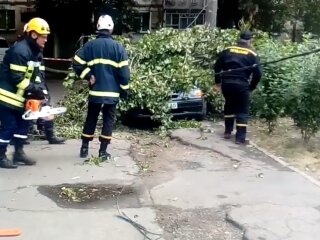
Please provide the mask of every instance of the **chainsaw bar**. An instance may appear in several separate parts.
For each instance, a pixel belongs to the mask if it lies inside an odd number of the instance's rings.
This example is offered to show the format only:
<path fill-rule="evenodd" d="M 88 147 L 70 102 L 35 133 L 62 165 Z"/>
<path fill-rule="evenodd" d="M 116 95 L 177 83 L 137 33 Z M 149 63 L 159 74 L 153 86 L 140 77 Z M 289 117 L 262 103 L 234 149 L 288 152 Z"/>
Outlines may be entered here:
<path fill-rule="evenodd" d="M 25 112 L 22 116 L 23 119 L 26 120 L 35 120 L 39 118 L 45 118 L 50 116 L 51 115 L 55 115 L 65 113 L 67 109 L 65 108 L 67 107 L 61 107 L 53 108 L 49 106 L 45 106 L 41 108 L 40 111 L 33 111 L 29 110 Z"/>

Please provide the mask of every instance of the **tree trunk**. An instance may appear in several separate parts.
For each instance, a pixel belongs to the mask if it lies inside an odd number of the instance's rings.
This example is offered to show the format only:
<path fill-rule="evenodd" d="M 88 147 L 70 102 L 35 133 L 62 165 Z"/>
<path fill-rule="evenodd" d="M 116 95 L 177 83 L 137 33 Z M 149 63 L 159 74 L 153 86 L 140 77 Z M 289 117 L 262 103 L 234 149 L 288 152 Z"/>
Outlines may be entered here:
<path fill-rule="evenodd" d="M 206 9 L 205 24 L 210 27 L 216 27 L 217 19 L 217 12 L 218 0 L 207 0 L 206 3 Z"/>

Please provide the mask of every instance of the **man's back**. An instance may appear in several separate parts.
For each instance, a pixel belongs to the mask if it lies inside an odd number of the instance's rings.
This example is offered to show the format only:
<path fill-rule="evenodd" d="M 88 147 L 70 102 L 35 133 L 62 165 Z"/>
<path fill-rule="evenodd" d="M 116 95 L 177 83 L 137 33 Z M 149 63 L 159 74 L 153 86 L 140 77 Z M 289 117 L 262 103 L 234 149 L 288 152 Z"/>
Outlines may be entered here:
<path fill-rule="evenodd" d="M 257 82 L 261 79 L 261 73 L 260 62 L 257 54 L 248 47 L 240 45 L 236 45 L 227 48 L 219 54 L 216 62 L 214 67 L 215 73 L 224 72 L 216 77 L 216 83 L 235 83 L 247 86 L 249 86 L 249 80 L 252 76 L 253 83 L 252 87 L 255 87 Z"/>
<path fill-rule="evenodd" d="M 128 58 L 124 47 L 119 43 L 112 39 L 111 35 L 105 32 L 100 32 L 97 38 L 88 42 L 77 52 L 73 66 L 77 74 L 82 78 L 89 80 L 91 76 L 95 76 L 95 83 L 90 88 L 90 92 L 89 101 L 104 103 L 114 103 L 118 102 L 121 85 L 127 85 L 129 78 Z"/>
<path fill-rule="evenodd" d="M 219 63 L 221 66 L 222 71 L 226 71 L 232 69 L 244 68 L 245 67 L 251 66 L 257 62 L 256 58 L 257 54 L 255 52 L 248 48 L 246 48 L 242 46 L 231 46 L 226 49 L 222 52 L 220 56 Z M 243 70 L 227 72 L 223 74 L 223 78 L 240 78 L 244 80 L 247 80 L 250 76 L 253 70 L 249 69 L 245 69 Z"/>

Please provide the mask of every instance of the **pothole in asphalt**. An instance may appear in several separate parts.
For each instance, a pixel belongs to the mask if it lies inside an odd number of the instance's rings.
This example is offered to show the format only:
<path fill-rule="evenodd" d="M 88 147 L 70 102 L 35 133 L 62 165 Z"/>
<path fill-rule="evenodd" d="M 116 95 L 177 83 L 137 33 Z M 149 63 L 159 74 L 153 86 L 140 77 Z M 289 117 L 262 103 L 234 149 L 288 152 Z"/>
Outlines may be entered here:
<path fill-rule="evenodd" d="M 117 202 L 122 207 L 140 207 L 140 206 L 136 190 L 133 186 L 125 186 L 106 184 L 108 185 L 102 184 L 97 185 L 89 184 L 60 184 L 62 185 L 48 186 L 39 186 L 38 191 L 42 194 L 46 196 L 56 203 L 59 207 L 64 208 L 87 209 L 104 208 L 108 208 L 116 206 Z"/>

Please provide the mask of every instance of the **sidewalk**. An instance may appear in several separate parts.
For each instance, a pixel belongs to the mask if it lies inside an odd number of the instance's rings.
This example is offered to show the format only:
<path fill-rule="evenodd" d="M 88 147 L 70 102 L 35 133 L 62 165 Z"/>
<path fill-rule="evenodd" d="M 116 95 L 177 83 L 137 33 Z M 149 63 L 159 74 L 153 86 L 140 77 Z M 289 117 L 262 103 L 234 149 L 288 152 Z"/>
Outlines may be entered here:
<path fill-rule="evenodd" d="M 252 146 L 247 147 L 235 145 L 233 140 L 226 141 L 222 139 L 223 127 L 214 124 L 210 128 L 212 133 L 203 133 L 197 129 L 177 130 L 172 133 L 172 137 L 186 144 L 190 144 L 199 148 L 212 151 L 221 155 L 223 159 L 217 159 L 222 166 L 212 172 L 207 168 L 197 174 L 203 184 L 192 190 L 196 192 L 197 198 L 191 201 L 181 185 L 183 181 L 168 184 L 157 194 L 161 195 L 168 194 L 165 189 L 179 189 L 181 202 L 175 202 L 175 204 L 186 207 L 215 207 L 219 205 L 233 206 L 227 215 L 227 219 L 245 231 L 244 239 L 253 240 L 319 240 L 320 230 L 320 183 L 310 177 L 304 176 L 281 164 Z M 225 165 L 228 158 L 233 165 L 233 169 Z M 193 178 L 189 174 L 188 179 Z M 217 196 L 224 196 L 219 199 Z"/>
<path fill-rule="evenodd" d="M 38 191 L 42 188 L 63 184 L 88 184 L 92 186 L 98 186 L 102 184 L 116 184 L 120 186 L 124 185 L 133 189 L 132 196 L 123 198 L 120 196 L 119 206 L 124 213 L 139 222 L 139 216 L 143 216 L 141 220 L 144 226 L 151 230 L 161 233 L 161 229 L 154 223 L 155 213 L 152 208 L 142 206 L 141 203 L 148 202 L 142 187 L 138 185 L 139 181 L 135 175 L 139 170 L 129 155 L 130 142 L 121 140 L 114 140 L 111 149 L 116 160 L 99 166 L 85 164 L 78 158 L 80 142 L 70 139 L 65 145 L 48 145 L 44 142 L 34 142 L 26 148 L 28 154 L 39 160 L 36 166 L 27 167 L 21 166 L 15 170 L 0 169 L 0 228 L 18 228 L 22 229 L 22 235 L 11 239 L 39 240 L 43 239 L 52 240 L 57 239 L 64 240 L 113 239 L 117 240 L 130 239 L 141 239 L 141 235 L 137 230 L 124 220 L 117 218 L 118 212 L 115 206 L 115 198 L 108 201 L 97 201 L 89 205 L 85 205 L 82 210 L 76 203 L 74 208 L 71 203 L 68 208 L 59 207 L 59 197 L 54 201 Z M 97 152 L 98 142 L 90 150 L 92 155 Z"/>
<path fill-rule="evenodd" d="M 165 229 L 158 222 L 156 209 L 166 206 L 184 211 L 204 209 L 213 209 L 223 211 L 228 208 L 226 219 L 244 231 L 243 239 L 252 240 L 318 240 L 320 235 L 320 187 L 314 182 L 271 158 L 254 147 L 243 147 L 235 145 L 232 141 L 226 141 L 220 137 L 221 127 L 217 125 L 211 125 L 211 132 L 204 133 L 197 129 L 181 129 L 173 131 L 171 135 L 178 142 L 175 148 L 163 149 L 156 159 L 160 165 L 162 158 L 169 157 L 171 164 L 187 166 L 178 168 L 169 176 L 167 170 L 155 173 L 163 179 L 150 186 L 139 175 L 139 169 L 130 154 L 130 144 L 129 140 L 114 139 L 110 150 L 115 160 L 97 166 L 85 164 L 78 158 L 80 142 L 76 140 L 69 140 L 65 145 L 49 145 L 44 142 L 33 142 L 26 149 L 29 154 L 38 160 L 38 165 L 29 167 L 22 166 L 14 170 L 0 169 L 0 228 L 12 228 L 17 227 L 22 230 L 22 235 L 11 239 L 36 240 L 40 239 L 53 240 L 86 240 L 90 239 L 131 240 L 140 240 L 144 237 L 129 223 L 117 217 L 119 208 L 133 220 L 139 222 L 150 231 L 161 234 Z M 116 204 L 117 194 L 110 198 L 98 198 L 83 205 L 64 201 L 62 194 L 54 196 L 53 189 L 61 189 L 80 185 L 93 188 L 92 192 L 114 186 L 118 189 L 124 185 L 127 190 L 119 198 L 119 205 Z M 94 143 L 89 154 L 97 154 L 98 143 Z M 205 238 L 197 238 L 202 240 L 213 239 L 209 236 Z M 202 229 L 194 229 L 194 235 Z M 213 229 L 219 226 L 209 225 Z M 179 155 L 177 149 L 184 154 Z M 196 238 L 180 238 L 184 240 Z M 158 239 L 155 235 L 151 239 Z M 199 218 L 200 225 L 203 219 Z"/>

